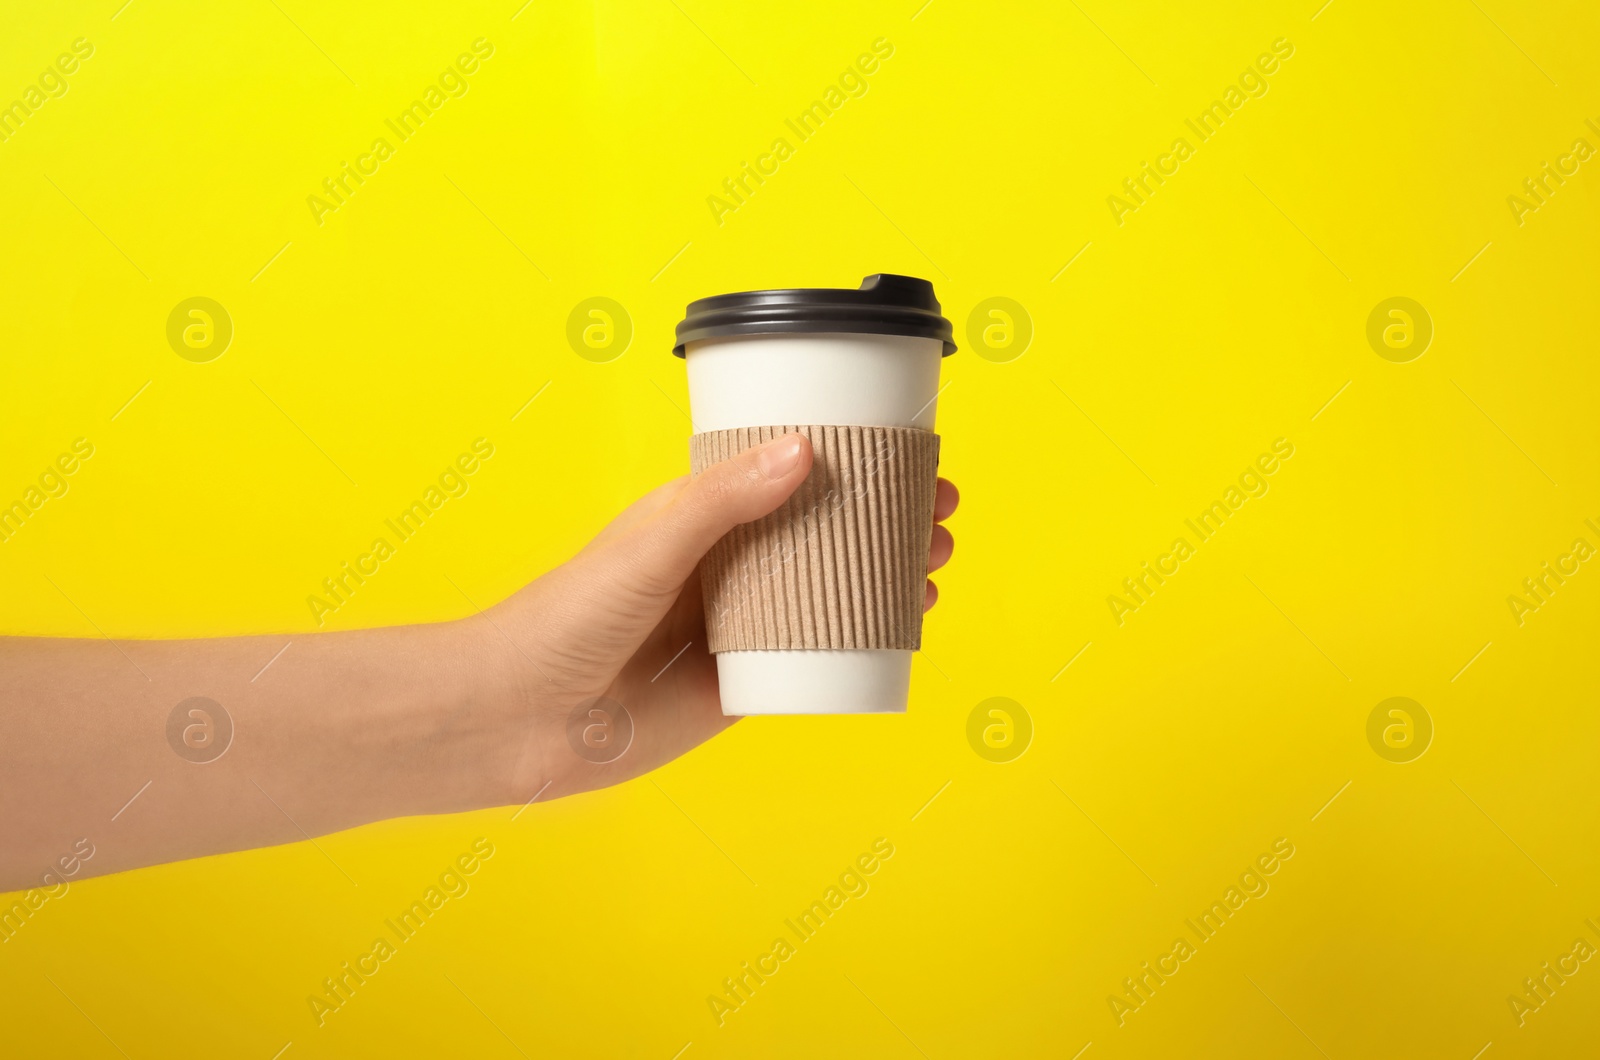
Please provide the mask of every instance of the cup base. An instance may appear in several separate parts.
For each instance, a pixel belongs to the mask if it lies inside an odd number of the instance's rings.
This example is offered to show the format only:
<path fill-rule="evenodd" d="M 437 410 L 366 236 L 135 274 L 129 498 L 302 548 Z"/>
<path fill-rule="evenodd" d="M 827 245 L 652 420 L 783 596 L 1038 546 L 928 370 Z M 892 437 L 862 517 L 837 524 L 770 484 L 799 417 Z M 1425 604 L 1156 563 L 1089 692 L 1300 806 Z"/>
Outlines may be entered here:
<path fill-rule="evenodd" d="M 717 654 L 722 711 L 725 716 L 905 713 L 908 704 L 912 651 L 905 650 L 801 650 L 728 651 Z"/>

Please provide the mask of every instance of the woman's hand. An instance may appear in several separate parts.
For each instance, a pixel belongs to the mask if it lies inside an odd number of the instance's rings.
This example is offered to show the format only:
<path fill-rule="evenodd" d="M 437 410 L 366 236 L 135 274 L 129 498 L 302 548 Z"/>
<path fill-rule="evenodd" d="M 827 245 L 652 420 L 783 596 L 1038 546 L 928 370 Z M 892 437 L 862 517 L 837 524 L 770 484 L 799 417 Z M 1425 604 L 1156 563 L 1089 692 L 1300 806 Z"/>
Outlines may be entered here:
<path fill-rule="evenodd" d="M 811 470 L 812 454 L 806 438 L 792 433 L 655 490 L 624 511 L 580 553 L 481 617 L 500 631 L 498 662 L 487 670 L 498 685 L 488 696 L 507 701 L 526 718 L 521 732 L 506 744 L 504 760 L 494 770 L 506 786 L 496 801 L 514 804 L 606 786 L 643 774 L 679 756 L 738 720 L 721 715 L 715 658 L 708 650 L 697 565 L 708 550 L 735 525 L 761 518 L 783 504 Z M 927 570 L 935 571 L 949 561 L 955 544 L 947 527 L 934 526 Z M 954 512 L 959 499 L 955 486 L 941 478 L 936 491 L 935 520 L 941 522 Z M 933 607 L 938 590 L 927 582 L 924 610 Z"/>
<path fill-rule="evenodd" d="M 715 663 L 707 648 L 696 566 L 731 527 L 770 514 L 792 494 L 811 469 L 812 452 L 802 435 L 788 435 L 654 491 L 624 512 L 578 555 L 495 607 L 459 621 L 334 633 L 174 641 L 0 637 L 0 803 L 9 825 L 0 847 L 0 890 L 44 887 L 49 894 L 86 876 L 186 858 L 300 840 L 392 817 L 517 805 L 617 783 L 668 762 L 732 723 L 720 713 Z M 934 527 L 929 570 L 946 563 L 954 545 L 947 529 Z M 957 506 L 955 487 L 939 482 L 935 516 L 946 518 Z M 219 742 L 185 745 L 196 732 Z"/>

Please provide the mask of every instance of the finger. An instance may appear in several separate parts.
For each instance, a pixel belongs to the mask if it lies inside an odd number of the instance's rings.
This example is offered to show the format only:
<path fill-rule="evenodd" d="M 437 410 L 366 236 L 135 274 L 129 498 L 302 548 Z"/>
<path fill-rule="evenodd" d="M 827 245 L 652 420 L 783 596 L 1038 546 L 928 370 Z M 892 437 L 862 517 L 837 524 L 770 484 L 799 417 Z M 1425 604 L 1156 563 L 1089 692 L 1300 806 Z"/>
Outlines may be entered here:
<path fill-rule="evenodd" d="M 950 559 L 953 553 L 954 545 L 954 539 L 952 534 L 945 526 L 937 525 L 933 528 L 930 546 L 930 553 L 927 570 L 930 573 L 943 567 Z"/>
<path fill-rule="evenodd" d="M 935 605 L 938 599 L 938 589 L 934 582 L 928 580 L 925 585 L 925 597 L 924 601 L 923 612 L 926 613 Z"/>
<path fill-rule="evenodd" d="M 804 481 L 812 466 L 812 450 L 804 435 L 789 434 L 740 453 L 695 475 L 664 504 L 598 551 L 596 559 L 606 562 L 611 586 L 621 601 L 643 602 L 673 598 L 710 548 L 735 526 L 763 517 L 779 507 Z M 640 615 L 653 625 L 661 615 L 648 616 L 649 608 L 642 608 Z"/>
<path fill-rule="evenodd" d="M 691 481 L 689 476 L 682 476 L 658 487 L 634 502 L 620 513 L 585 546 L 585 550 L 594 549 L 597 545 L 610 540 L 636 526 L 649 516 L 664 506 Z"/>
<path fill-rule="evenodd" d="M 948 479 L 940 478 L 937 480 L 934 510 L 934 517 L 936 522 L 940 522 L 947 518 L 954 513 L 959 503 L 959 493 L 956 487 Z"/>

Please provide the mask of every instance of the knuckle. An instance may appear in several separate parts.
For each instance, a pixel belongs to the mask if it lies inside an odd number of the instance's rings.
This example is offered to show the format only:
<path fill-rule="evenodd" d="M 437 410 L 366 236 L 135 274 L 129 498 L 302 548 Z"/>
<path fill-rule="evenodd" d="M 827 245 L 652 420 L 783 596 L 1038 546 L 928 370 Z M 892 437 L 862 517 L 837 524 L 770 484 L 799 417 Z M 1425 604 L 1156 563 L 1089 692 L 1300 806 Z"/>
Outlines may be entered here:
<path fill-rule="evenodd" d="M 718 510 L 734 499 L 740 496 L 759 481 L 761 477 L 752 457 L 747 454 L 741 455 L 708 468 L 694 481 L 694 488 L 684 492 L 683 499 L 702 512 Z"/>

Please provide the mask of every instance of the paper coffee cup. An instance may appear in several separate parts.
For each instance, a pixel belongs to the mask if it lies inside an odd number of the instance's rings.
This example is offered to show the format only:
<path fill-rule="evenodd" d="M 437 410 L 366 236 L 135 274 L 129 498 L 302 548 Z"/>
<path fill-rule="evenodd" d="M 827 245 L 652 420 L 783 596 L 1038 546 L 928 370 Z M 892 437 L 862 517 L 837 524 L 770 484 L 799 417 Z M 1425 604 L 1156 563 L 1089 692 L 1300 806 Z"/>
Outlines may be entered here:
<path fill-rule="evenodd" d="M 693 302 L 678 329 L 675 353 L 686 358 L 692 415 L 691 464 L 695 470 L 796 429 L 811 438 L 815 459 L 812 473 L 790 501 L 769 517 L 737 528 L 719 543 L 701 566 L 710 649 L 716 653 L 724 715 L 905 712 L 913 651 L 919 646 L 939 440 L 933 432 L 942 358 L 957 348 L 929 281 L 884 273 L 865 279 L 859 289 L 785 289 L 722 295 Z"/>

